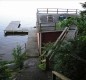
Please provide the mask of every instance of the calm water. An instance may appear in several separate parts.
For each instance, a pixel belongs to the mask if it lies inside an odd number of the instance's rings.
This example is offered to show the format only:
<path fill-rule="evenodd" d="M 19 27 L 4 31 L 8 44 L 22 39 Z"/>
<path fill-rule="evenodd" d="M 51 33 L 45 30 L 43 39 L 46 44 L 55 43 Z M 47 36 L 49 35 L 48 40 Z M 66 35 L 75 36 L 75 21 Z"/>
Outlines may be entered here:
<path fill-rule="evenodd" d="M 3 55 L 2 59 L 6 60 L 10 60 L 14 59 L 12 57 L 12 52 L 13 48 L 15 48 L 19 43 L 22 47 L 23 44 L 27 42 L 27 40 L 28 36 L 9 36 L 5 37 L 4 35 L 4 31 L 3 31 L 9 23 L 11 21 L 21 21 L 21 24 L 25 23 L 24 24 L 23 26 L 28 28 L 35 25 L 36 21 L 36 12 L 37 8 L 71 8 L 80 9 L 81 7 L 80 2 L 83 2 L 81 1 L 38 1 L 40 0 L 36 1 L 32 0 L 32 1 L 16 0 L 1 0 L 0 3 L 0 54 L 6 54 L 4 55 Z M 72 5 L 72 6 L 69 5 L 73 4 Z M 53 4 L 55 5 L 52 5 Z"/>
<path fill-rule="evenodd" d="M 27 35 L 23 36 L 20 35 L 16 36 L 11 35 L 13 36 L 6 36 L 5 38 L 4 34 L 4 30 L 7 25 L 5 26 L 0 26 L 0 54 L 5 54 L 1 57 L 0 58 L 2 58 L 4 60 L 12 60 L 13 59 L 12 55 L 12 51 L 15 47 L 16 48 L 17 45 L 21 45 L 23 48 L 24 44 L 25 42 L 26 44 L 28 36 Z"/>

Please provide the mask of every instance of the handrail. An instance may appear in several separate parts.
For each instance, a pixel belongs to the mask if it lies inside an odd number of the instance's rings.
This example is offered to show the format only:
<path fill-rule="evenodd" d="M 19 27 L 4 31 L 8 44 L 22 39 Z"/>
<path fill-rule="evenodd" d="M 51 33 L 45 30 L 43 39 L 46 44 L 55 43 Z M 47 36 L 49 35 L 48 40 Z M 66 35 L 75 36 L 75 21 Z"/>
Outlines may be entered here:
<path fill-rule="evenodd" d="M 56 80 L 56 77 L 60 78 L 62 80 L 72 80 L 68 78 L 62 74 L 55 71 L 52 71 L 53 76 L 52 80 Z"/>
<path fill-rule="evenodd" d="M 46 14 L 53 12 L 51 13 L 56 12 L 56 14 L 61 13 L 59 12 L 64 12 L 68 13 L 73 12 L 76 14 L 80 11 L 77 9 L 68 9 L 56 8 L 38 8 L 37 10 L 37 14 L 44 13 L 48 13 Z"/>
<path fill-rule="evenodd" d="M 58 38 L 54 44 L 53 47 L 55 47 L 60 40 L 63 40 L 66 35 L 66 31 L 67 32 L 69 28 L 67 26 Z M 49 51 L 46 56 L 47 58 L 51 52 L 52 54 L 52 50 L 49 50 Z M 43 57 L 46 53 L 45 51 L 40 57 Z"/>
<path fill-rule="evenodd" d="M 57 39 L 55 43 L 54 43 L 52 47 L 47 53 L 45 52 L 40 56 L 41 60 L 45 60 L 46 64 L 46 70 L 50 69 L 49 68 L 49 63 L 54 54 L 53 53 L 53 49 L 55 49 L 55 48 L 60 41 L 63 41 L 69 29 L 70 28 L 66 27 L 61 34 Z"/>
<path fill-rule="evenodd" d="M 65 34 L 68 30 L 70 28 L 66 27 L 61 34 L 56 41 L 53 46 L 54 48 L 58 43 L 58 42 L 63 40 L 66 35 Z M 52 54 L 52 49 L 51 49 L 46 56 L 47 58 L 50 54 L 51 52 Z M 64 35 L 65 35 L 65 36 L 64 37 Z"/>

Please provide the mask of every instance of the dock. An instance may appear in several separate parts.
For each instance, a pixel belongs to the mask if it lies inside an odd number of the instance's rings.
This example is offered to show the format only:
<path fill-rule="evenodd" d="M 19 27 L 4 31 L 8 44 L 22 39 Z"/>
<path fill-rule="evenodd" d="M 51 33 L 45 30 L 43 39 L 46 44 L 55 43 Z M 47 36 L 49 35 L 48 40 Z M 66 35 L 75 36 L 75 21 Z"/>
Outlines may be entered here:
<path fill-rule="evenodd" d="M 28 34 L 28 29 L 23 28 L 19 27 L 21 26 L 20 21 L 11 21 L 4 31 L 4 34 L 6 35 L 10 35 L 14 34 L 12 35 L 23 34 Z"/>
<path fill-rule="evenodd" d="M 36 28 L 30 28 L 29 30 L 28 41 L 26 47 L 27 45 L 26 50 L 26 52 L 29 57 L 24 63 L 24 69 L 20 71 L 21 72 L 16 75 L 16 79 L 14 80 L 50 80 L 51 75 L 52 76 L 50 72 L 48 71 L 44 71 L 40 70 L 38 66 L 40 62 L 39 55 L 38 47 L 37 40 L 37 32 Z"/>

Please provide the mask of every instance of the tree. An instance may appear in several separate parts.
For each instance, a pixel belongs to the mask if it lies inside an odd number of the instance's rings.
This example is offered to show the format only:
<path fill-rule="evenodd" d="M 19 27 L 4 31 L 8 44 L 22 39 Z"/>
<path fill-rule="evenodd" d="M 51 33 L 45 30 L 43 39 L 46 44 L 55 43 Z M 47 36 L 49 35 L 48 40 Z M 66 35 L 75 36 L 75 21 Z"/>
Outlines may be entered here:
<path fill-rule="evenodd" d="M 81 11 L 81 15 L 84 15 L 82 14 L 86 15 L 86 7 L 86 2 L 80 4 L 82 5 L 82 6 L 85 10 L 83 11 Z"/>
<path fill-rule="evenodd" d="M 78 34 L 76 38 L 74 39 L 76 40 L 65 42 L 64 42 L 60 45 L 61 46 L 57 48 L 54 53 L 55 53 L 54 60 L 54 68 L 55 70 L 60 72 L 62 73 L 73 80 L 86 80 L 86 74 L 85 76 L 86 72 L 86 10 L 83 11 L 82 11 L 79 17 L 72 18 L 70 23 L 69 19 L 65 20 L 67 21 L 65 22 L 62 22 L 59 24 L 65 26 L 65 24 L 66 23 L 67 26 L 68 24 L 68 27 L 73 24 L 75 24 L 77 26 L 78 30 Z M 82 8 L 83 7 L 86 9 L 86 2 L 82 4 Z"/>

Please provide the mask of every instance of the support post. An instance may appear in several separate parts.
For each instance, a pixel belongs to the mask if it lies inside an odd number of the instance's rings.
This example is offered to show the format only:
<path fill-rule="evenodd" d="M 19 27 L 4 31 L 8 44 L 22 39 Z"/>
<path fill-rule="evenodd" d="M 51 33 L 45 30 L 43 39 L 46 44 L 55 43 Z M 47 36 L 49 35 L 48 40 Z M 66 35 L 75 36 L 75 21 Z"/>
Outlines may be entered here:
<path fill-rule="evenodd" d="M 77 8 L 76 10 L 76 15 L 77 13 Z"/>
<path fill-rule="evenodd" d="M 56 74 L 55 76 L 52 72 L 52 80 L 56 80 Z"/>
<path fill-rule="evenodd" d="M 56 29 L 56 21 L 55 23 L 55 31 Z"/>
<path fill-rule="evenodd" d="M 48 13 L 48 7 L 47 9 L 47 15 Z"/>
<path fill-rule="evenodd" d="M 42 50 L 41 51 L 42 43 L 42 33 L 40 31 L 39 36 L 39 52 L 41 56 L 41 52 Z"/>
<path fill-rule="evenodd" d="M 26 51 L 26 42 L 25 44 L 25 53 Z"/>
<path fill-rule="evenodd" d="M 67 12 L 68 14 L 68 10 L 67 8 Z"/>
<path fill-rule="evenodd" d="M 41 33 L 41 22 L 39 26 L 39 30 Z"/>
<path fill-rule="evenodd" d="M 49 68 L 49 57 L 46 57 L 46 69 L 48 72 Z"/>
<path fill-rule="evenodd" d="M 58 8 L 57 10 L 57 15 L 58 13 Z"/>

